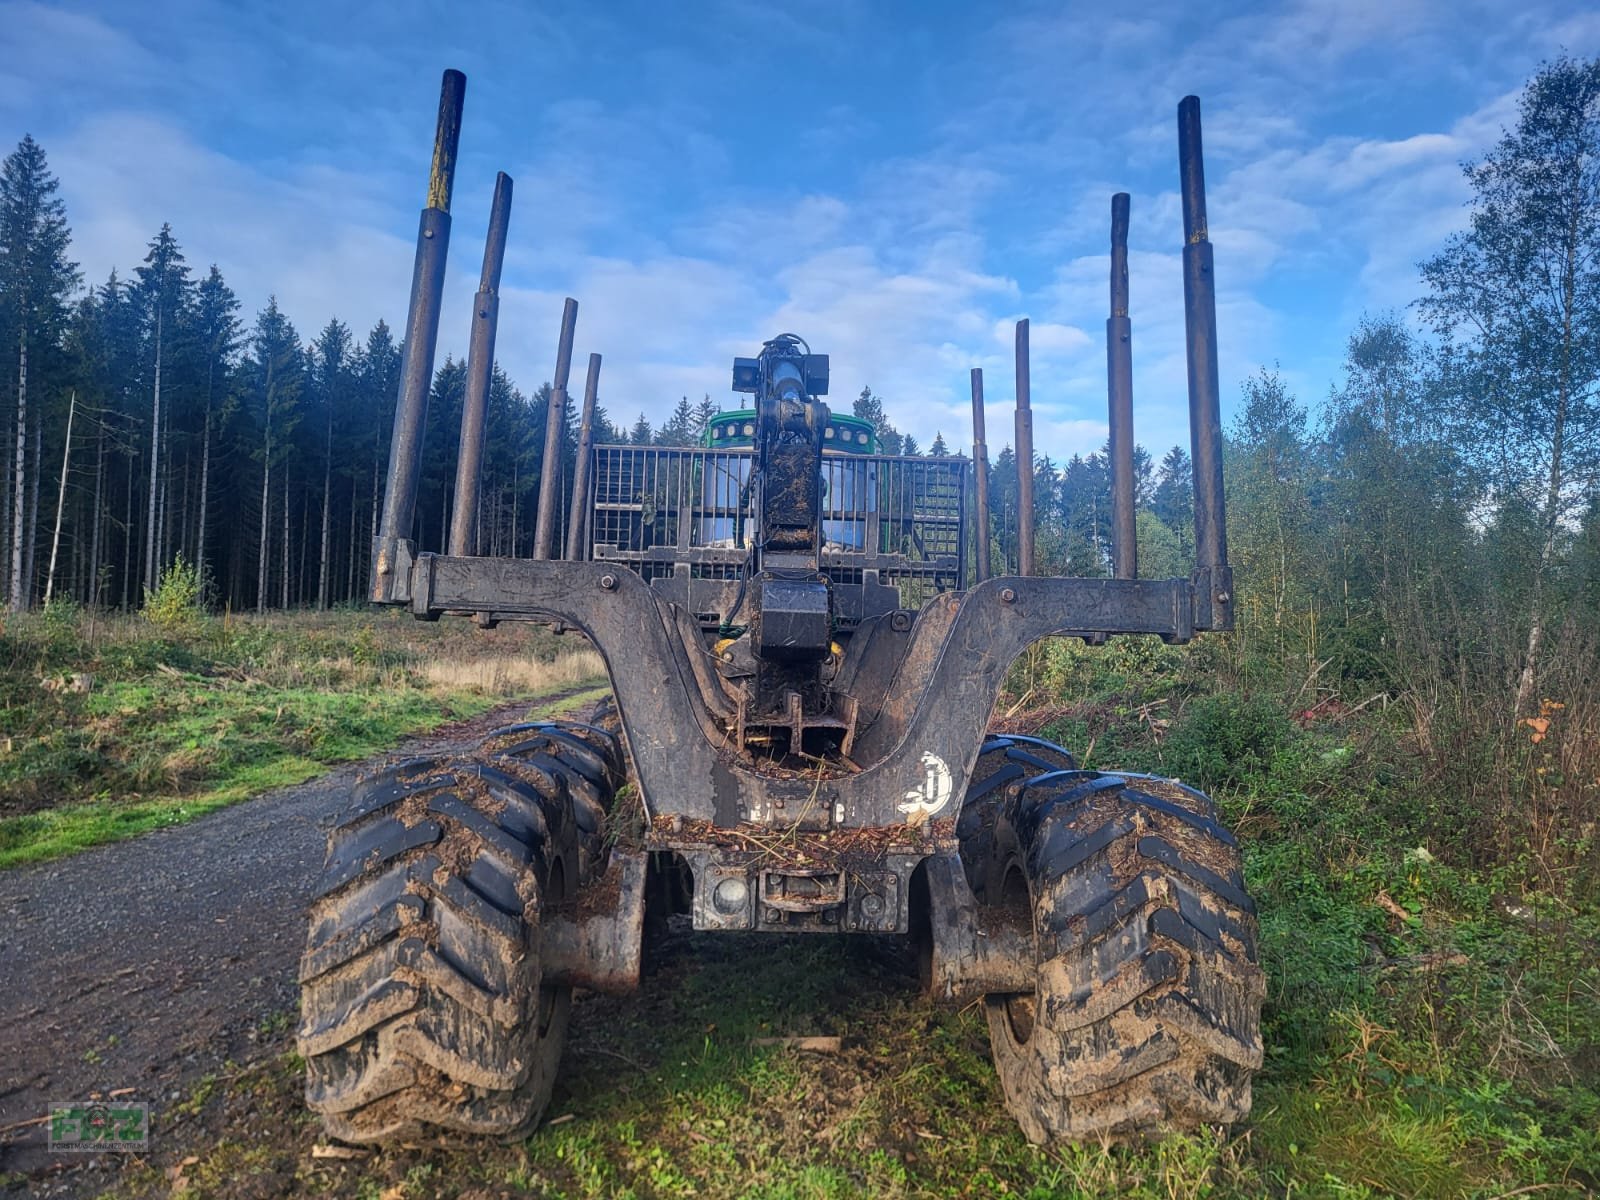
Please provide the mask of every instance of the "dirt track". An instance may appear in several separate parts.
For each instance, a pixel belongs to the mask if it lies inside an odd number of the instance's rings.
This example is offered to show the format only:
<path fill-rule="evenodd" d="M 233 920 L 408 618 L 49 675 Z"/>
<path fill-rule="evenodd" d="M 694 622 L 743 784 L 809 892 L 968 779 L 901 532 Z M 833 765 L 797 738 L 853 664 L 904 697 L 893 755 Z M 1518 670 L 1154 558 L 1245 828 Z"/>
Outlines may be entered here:
<path fill-rule="evenodd" d="M 50 1100 L 82 1100 L 92 1093 L 131 1088 L 130 1100 L 149 1100 L 154 1123 L 185 1081 L 246 1055 L 266 1025 L 291 1020 L 298 1003 L 294 974 L 304 935 L 302 913 L 323 858 L 326 831 L 357 773 L 372 764 L 349 764 L 307 784 L 267 794 L 183 825 L 46 864 L 0 872 L 0 1131 L 0 1161 L 0 1170 L 33 1172 L 49 1163 L 42 1117 Z M 445 727 L 398 747 L 393 757 L 460 749 L 527 710 L 524 700 Z"/>

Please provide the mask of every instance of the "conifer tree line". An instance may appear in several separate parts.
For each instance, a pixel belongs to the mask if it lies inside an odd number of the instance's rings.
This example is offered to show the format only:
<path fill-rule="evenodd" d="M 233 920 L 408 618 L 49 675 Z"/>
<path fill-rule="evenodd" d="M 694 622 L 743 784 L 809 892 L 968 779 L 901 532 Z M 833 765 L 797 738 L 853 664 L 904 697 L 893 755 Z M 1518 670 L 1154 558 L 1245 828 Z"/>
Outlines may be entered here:
<path fill-rule="evenodd" d="M 1515 125 L 1465 173 L 1472 193 L 1462 229 L 1421 266 L 1413 318 L 1369 316 L 1350 335 L 1346 365 L 1328 396 L 1310 406 L 1269 369 L 1247 381 L 1228 439 L 1226 465 L 1241 622 L 1240 662 L 1299 663 L 1305 672 L 1413 672 L 1422 660 L 1439 680 L 1494 679 L 1508 687 L 1520 712 L 1538 701 L 1540 664 L 1572 652 L 1574 633 L 1600 624 L 1600 60 L 1561 59 L 1543 67 L 1525 88 Z M 43 149 L 26 135 L 0 169 L 0 588 L 14 611 L 59 598 L 132 609 L 180 555 L 210 579 L 212 601 L 238 610 L 330 605 L 364 597 L 402 351 L 385 321 L 362 334 L 334 318 L 306 337 L 273 299 L 249 319 L 218 269 L 191 266 L 172 228 L 162 225 L 131 272 L 86 285 L 72 259 L 67 215 Z M 497 366 L 491 391 L 478 544 L 490 554 L 530 553 L 549 385 L 525 395 Z M 1033 464 L 1040 569 L 1085 576 L 1110 572 L 1110 470 L 1105 450 L 1058 464 L 1041 454 Z M 1184 575 L 1192 558 L 1190 459 L 1180 447 L 1135 456 L 1141 575 Z M 444 547 L 466 364 L 448 357 L 435 373 L 415 534 L 425 550 Z M 597 441 L 693 445 L 718 407 L 683 397 L 658 430 L 642 415 L 626 430 L 598 414 Z M 991 464 L 991 536 L 1000 563 L 1015 563 L 1017 461 L 1008 447 Z M 885 453 L 918 454 L 921 447 L 889 422 L 883 399 L 864 388 L 852 411 L 875 425 Z M 570 481 L 575 442 L 571 404 L 560 482 Z M 950 452 L 941 433 L 928 453 Z"/>
<path fill-rule="evenodd" d="M 273 298 L 250 320 L 216 265 L 196 271 L 169 224 L 155 232 L 138 267 L 87 286 L 70 254 L 71 228 L 43 147 L 26 135 L 0 168 L 0 325 L 4 386 L 0 396 L 0 592 L 12 612 L 64 598 L 92 606 L 135 609 L 176 560 L 198 569 L 213 603 L 236 610 L 327 606 L 364 597 L 387 459 L 402 347 L 383 319 L 363 335 L 335 317 L 307 338 Z M 478 543 L 488 554 L 530 554 L 550 387 L 524 394 L 497 365 L 492 378 Z M 433 383 L 416 533 L 424 549 L 444 548 L 466 373 L 465 361 L 447 356 Z M 716 409 L 707 398 L 695 406 L 684 397 L 659 431 L 641 416 L 630 432 L 613 427 L 602 407 L 593 434 L 600 441 L 693 444 Z M 576 406 L 568 405 L 561 479 L 570 481 L 576 446 Z"/>

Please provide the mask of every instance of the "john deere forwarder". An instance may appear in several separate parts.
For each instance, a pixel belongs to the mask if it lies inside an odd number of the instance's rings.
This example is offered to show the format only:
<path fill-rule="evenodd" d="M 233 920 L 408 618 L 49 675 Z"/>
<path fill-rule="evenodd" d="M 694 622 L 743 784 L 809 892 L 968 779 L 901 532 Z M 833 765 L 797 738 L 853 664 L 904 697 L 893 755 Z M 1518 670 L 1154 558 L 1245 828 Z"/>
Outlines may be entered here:
<path fill-rule="evenodd" d="M 1152 634 L 1174 643 L 1233 625 L 1223 506 L 1211 246 L 1207 238 L 1198 100 L 1178 107 L 1197 568 L 1189 579 L 1136 578 L 1125 195 L 1114 196 L 1107 344 L 1114 501 L 1113 578 L 1041 578 L 1033 573 L 1031 472 L 1020 472 L 1019 574 L 991 578 L 981 377 L 974 371 L 974 460 L 880 455 L 869 425 L 828 411 L 828 358 L 787 334 L 733 364 L 733 388 L 751 397 L 747 411 L 719 415 L 698 448 L 589 445 L 599 357 L 591 357 L 578 465 L 561 549 L 555 471 L 544 472 L 533 559 L 474 554 L 479 465 L 511 186 L 500 175 L 475 311 L 449 554 L 418 553 L 411 534 L 450 223 L 449 210 L 465 78 L 445 75 L 427 206 L 422 213 L 400 392 L 375 564 L 373 599 L 428 619 L 468 613 L 481 624 L 531 619 L 582 632 L 605 659 L 616 702 L 594 725 L 544 721 L 496 731 L 474 754 L 407 761 L 360 782 L 332 834 L 300 971 L 308 1100 L 333 1136 L 362 1143 L 438 1129 L 516 1136 L 541 1120 L 560 1060 L 573 988 L 625 991 L 638 985 L 646 906 L 688 913 L 696 930 L 915 936 L 930 994 L 952 1004 L 983 1000 L 1007 1106 L 1038 1143 L 1235 1121 L 1248 1113 L 1263 991 L 1252 904 L 1241 883 L 1238 848 L 1206 797 L 1174 780 L 1083 769 L 1063 747 L 985 729 L 1008 666 L 1040 637 Z M 544 461 L 556 462 L 577 304 L 566 302 Z M 1026 321 L 1018 324 L 1018 461 L 1032 462 Z"/>

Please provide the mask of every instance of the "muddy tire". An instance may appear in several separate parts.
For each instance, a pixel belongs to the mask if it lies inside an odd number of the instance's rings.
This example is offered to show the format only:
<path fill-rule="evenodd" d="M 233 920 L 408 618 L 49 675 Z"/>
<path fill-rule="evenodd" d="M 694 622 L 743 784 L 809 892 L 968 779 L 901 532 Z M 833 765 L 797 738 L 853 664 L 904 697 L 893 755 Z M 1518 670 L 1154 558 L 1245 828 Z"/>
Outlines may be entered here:
<path fill-rule="evenodd" d="M 626 778 L 617 732 L 609 727 L 607 714 L 600 712 L 592 723 L 565 721 L 530 722 L 505 727 L 488 735 L 478 747 L 478 756 L 492 763 L 497 761 L 526 776 L 531 773 L 541 789 L 563 788 L 570 798 L 579 849 L 578 880 L 579 887 L 603 873 L 608 856 L 605 838 L 607 818 L 617 790 Z M 615 722 L 613 707 L 608 720 Z"/>
<path fill-rule="evenodd" d="M 1154 777 L 1059 769 L 996 787 L 1005 793 L 990 835 L 982 899 L 985 903 L 1028 905 L 1033 919 L 1038 961 L 1035 993 L 985 997 L 993 1055 L 1008 1108 L 1034 1143 L 1103 1138 L 1135 1138 L 1168 1130 L 1235 1123 L 1250 1112 L 1252 1074 L 1263 1062 L 1258 1020 L 1265 989 L 1257 957 L 1255 908 L 1244 890 L 1237 843 L 1217 821 L 1214 803 L 1192 788 Z"/>
<path fill-rule="evenodd" d="M 970 779 L 957 824 L 961 860 L 967 873 L 969 886 L 981 900 L 984 896 L 994 844 L 994 837 L 1006 800 L 1025 782 L 1047 772 L 1076 769 L 1076 760 L 1066 749 L 1040 738 L 1020 735 L 992 735 L 984 742 Z"/>
<path fill-rule="evenodd" d="M 306 1097 L 331 1136 L 352 1143 L 390 1141 L 444 1131 L 514 1137 L 536 1126 L 547 1105 L 565 1038 L 571 989 L 544 985 L 539 954 L 539 913 L 571 896 L 578 884 L 580 857 L 572 800 L 562 775 L 477 756 L 410 760 L 361 781 L 331 833 L 327 862 L 312 902 L 307 947 L 301 962 L 302 1016 L 297 1042 L 307 1065 Z"/>

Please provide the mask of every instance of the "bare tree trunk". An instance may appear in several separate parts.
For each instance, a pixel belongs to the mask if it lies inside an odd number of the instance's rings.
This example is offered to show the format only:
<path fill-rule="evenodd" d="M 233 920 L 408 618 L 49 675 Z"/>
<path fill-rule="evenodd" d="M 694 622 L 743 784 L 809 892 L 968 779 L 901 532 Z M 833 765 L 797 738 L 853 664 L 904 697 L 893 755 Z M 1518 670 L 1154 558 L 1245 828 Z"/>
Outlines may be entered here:
<path fill-rule="evenodd" d="M 78 531 L 78 535 L 72 538 L 70 546 L 70 565 L 63 570 L 62 594 L 76 598 L 85 596 L 84 573 L 87 557 L 87 540 L 80 534 L 85 523 L 84 502 L 81 494 L 75 498 L 74 528 Z"/>
<path fill-rule="evenodd" d="M 208 354 L 208 367 L 205 404 L 200 482 L 198 503 L 196 549 L 196 568 L 198 577 L 204 579 L 206 564 L 206 541 L 207 533 L 209 468 L 211 453 L 212 415 L 215 362 L 215 354 Z"/>
<path fill-rule="evenodd" d="M 132 557 L 136 519 L 134 492 L 134 452 L 131 447 L 128 452 L 124 539 L 124 550 L 121 577 L 122 590 L 121 607 L 125 612 L 130 609 L 130 588 L 137 565 Z"/>
<path fill-rule="evenodd" d="M 186 449 L 184 460 L 184 469 L 182 486 L 180 490 L 181 504 L 179 515 L 179 532 L 177 538 L 177 553 L 187 554 L 192 565 L 194 558 L 189 552 L 190 539 L 192 451 Z"/>
<path fill-rule="evenodd" d="M 1576 285 L 1579 269 L 1578 206 L 1574 205 L 1562 273 L 1563 329 L 1561 372 L 1551 442 L 1551 455 L 1545 506 L 1542 523 L 1543 535 L 1530 603 L 1531 614 L 1529 635 L 1514 701 L 1513 715 L 1518 716 L 1527 711 L 1535 693 L 1538 656 L 1541 650 L 1545 631 L 1543 608 L 1544 581 L 1553 560 L 1560 521 L 1561 496 L 1565 484 L 1564 470 L 1565 433 L 1572 392 L 1572 363 L 1575 346 Z"/>
<path fill-rule="evenodd" d="M 0 600 L 10 600 L 11 593 L 6 584 L 11 581 L 11 572 L 5 568 L 11 561 L 11 457 L 11 430 L 8 426 L 5 445 L 0 450 Z"/>
<path fill-rule="evenodd" d="M 161 397 L 164 321 L 164 280 L 157 297 L 157 319 L 155 364 L 152 409 L 152 427 L 149 498 L 148 496 L 144 576 L 146 588 L 153 591 L 156 587 L 157 543 L 159 532 L 157 517 L 158 486 L 160 458 Z"/>
<path fill-rule="evenodd" d="M 348 547 L 347 576 L 345 598 L 347 602 L 354 601 L 357 578 L 358 536 L 358 478 L 352 474 L 350 508 L 350 525 Z"/>
<path fill-rule="evenodd" d="M 42 413 L 36 408 L 33 421 L 33 466 L 29 489 L 30 494 L 26 544 L 24 550 L 24 595 L 27 603 L 31 606 L 36 580 L 35 562 L 38 537 L 40 478 L 42 474 Z"/>
<path fill-rule="evenodd" d="M 103 522 L 103 510 L 102 493 L 104 470 L 104 446 L 105 440 L 103 412 L 97 422 L 96 467 L 90 551 L 89 558 L 88 602 L 91 607 L 98 607 L 101 599 L 99 577 Z"/>
<path fill-rule="evenodd" d="M 1543 609 L 1545 577 L 1554 558 L 1556 538 L 1559 526 L 1559 507 L 1563 422 L 1558 415 L 1556 428 L 1555 445 L 1540 554 L 1534 575 L 1529 603 L 1530 624 L 1523 662 L 1514 699 L 1513 716 L 1520 716 L 1530 710 L 1536 690 L 1538 657 L 1541 652 L 1546 629 Z"/>
<path fill-rule="evenodd" d="M 70 456 L 72 429 L 75 412 L 75 390 L 69 398 L 69 415 L 63 452 L 63 459 L 58 492 L 58 498 L 44 598 L 44 604 L 47 608 L 51 601 L 55 582 L 62 521 L 64 511 Z"/>
<path fill-rule="evenodd" d="M 9 604 L 12 612 L 22 612 L 26 606 L 26 598 L 23 588 L 23 542 L 25 526 L 25 465 L 27 397 L 27 338 L 25 326 L 19 333 L 19 372 L 12 524 L 11 566 Z"/>
<path fill-rule="evenodd" d="M 271 450 L 270 424 L 272 400 L 271 362 L 269 357 L 267 393 L 264 467 L 261 505 L 257 600 L 256 607 L 258 614 L 265 612 L 268 583 Z"/>
<path fill-rule="evenodd" d="M 169 479 L 163 478 L 160 488 L 158 510 L 158 533 L 155 577 L 158 585 L 170 559 L 165 551 L 169 542 L 170 520 L 169 493 Z"/>
<path fill-rule="evenodd" d="M 295 606 L 304 607 L 310 604 L 306 558 L 310 544 L 309 531 L 309 504 L 302 504 L 302 524 L 295 584 L 293 591 Z"/>
<path fill-rule="evenodd" d="M 317 608 L 324 611 L 329 607 L 330 567 L 329 555 L 330 549 L 332 405 L 330 396 L 327 411 L 325 446 L 325 465 L 322 512 L 320 558 Z"/>
<path fill-rule="evenodd" d="M 289 474 L 286 462 L 283 474 L 283 490 L 284 494 L 281 597 L 280 608 L 287 610 L 290 604 L 290 578 L 291 556 L 290 533 L 291 532 Z"/>
<path fill-rule="evenodd" d="M 378 535 L 380 500 L 380 463 L 376 453 L 374 454 L 370 514 L 370 531 L 368 543 L 363 554 L 360 577 L 364 594 L 371 586 L 370 572 L 371 568 L 371 545 Z"/>

